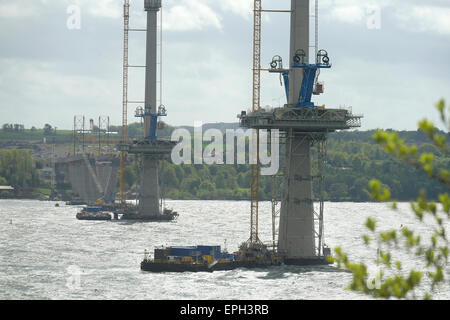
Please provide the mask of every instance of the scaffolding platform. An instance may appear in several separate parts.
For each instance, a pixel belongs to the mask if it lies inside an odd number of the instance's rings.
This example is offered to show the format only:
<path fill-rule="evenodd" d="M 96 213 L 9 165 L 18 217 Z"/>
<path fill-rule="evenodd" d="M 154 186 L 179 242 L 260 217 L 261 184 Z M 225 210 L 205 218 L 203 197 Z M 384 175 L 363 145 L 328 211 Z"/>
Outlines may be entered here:
<path fill-rule="evenodd" d="M 258 112 L 252 112 L 248 114 L 244 111 L 238 116 L 241 127 L 256 129 L 272 129 L 289 130 L 305 132 L 333 132 L 337 130 L 346 130 L 360 127 L 362 115 L 353 115 L 351 111 L 346 109 L 335 109 L 296 107 L 287 105 L 282 108 L 277 108 L 270 110 L 262 110 Z"/>
<path fill-rule="evenodd" d="M 130 154 L 138 154 L 149 155 L 154 156 L 163 159 L 166 155 L 171 154 L 173 148 L 176 146 L 177 142 L 173 142 L 168 140 L 163 140 L 141 139 L 143 140 L 134 141 L 130 144 L 125 144 L 123 143 L 118 145 L 119 151 L 126 152 Z"/>

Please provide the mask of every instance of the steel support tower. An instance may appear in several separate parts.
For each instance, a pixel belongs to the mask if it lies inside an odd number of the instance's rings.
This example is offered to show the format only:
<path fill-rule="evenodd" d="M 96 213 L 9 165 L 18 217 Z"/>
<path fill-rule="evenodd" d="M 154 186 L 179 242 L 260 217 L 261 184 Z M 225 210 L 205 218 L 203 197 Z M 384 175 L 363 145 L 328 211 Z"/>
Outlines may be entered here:
<path fill-rule="evenodd" d="M 319 176 L 313 177 L 312 172 L 312 147 L 316 145 L 318 150 L 319 170 L 323 168 L 323 162 L 326 155 L 326 141 L 328 133 L 338 130 L 343 130 L 360 127 L 362 116 L 354 115 L 348 110 L 340 109 L 327 109 L 315 106 L 311 99 L 312 93 L 316 94 L 317 73 L 320 68 L 330 68 L 328 53 L 322 50 L 318 51 L 314 64 L 309 64 L 308 56 L 310 44 L 310 0 L 291 0 L 290 64 L 289 69 L 282 69 L 282 59 L 278 56 L 273 60 L 269 71 L 282 74 L 287 96 L 287 104 L 283 107 L 267 112 L 263 110 L 254 110 L 248 115 L 244 110 L 239 117 L 241 126 L 257 130 L 264 129 L 270 130 L 279 129 L 284 133 L 286 141 L 286 152 L 285 157 L 286 165 L 283 181 L 278 238 L 278 251 L 284 258 L 285 264 L 296 264 L 300 265 L 326 263 L 323 254 L 323 189 L 324 177 L 322 169 Z M 319 179 L 321 194 L 319 214 L 314 211 L 314 200 L 312 184 L 315 178 Z"/>

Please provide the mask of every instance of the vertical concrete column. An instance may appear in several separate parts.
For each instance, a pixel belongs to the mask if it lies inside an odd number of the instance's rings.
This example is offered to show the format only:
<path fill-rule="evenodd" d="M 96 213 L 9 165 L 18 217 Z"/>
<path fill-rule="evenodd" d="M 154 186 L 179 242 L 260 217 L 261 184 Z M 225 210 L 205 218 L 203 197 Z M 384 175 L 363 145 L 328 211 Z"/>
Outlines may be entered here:
<path fill-rule="evenodd" d="M 146 61 L 145 99 L 145 114 L 157 113 L 157 50 L 157 14 L 161 7 L 161 1 L 153 0 L 145 0 L 145 9 L 147 12 L 147 28 Z M 142 165 L 140 198 L 139 209 L 139 214 L 143 216 L 155 216 L 160 215 L 159 204 L 158 169 L 158 160 L 147 155 L 143 155 Z M 146 138 L 150 136 L 151 120 L 151 116 L 144 116 L 145 136 Z"/>
<path fill-rule="evenodd" d="M 81 180 L 76 179 L 80 185 L 81 193 L 80 195 L 84 201 L 91 202 L 92 200 L 92 187 L 94 182 L 93 181 L 90 174 L 86 164 L 83 160 L 80 164 L 81 168 L 81 170 L 80 170 L 82 174 L 80 176 Z"/>
<path fill-rule="evenodd" d="M 155 114 L 157 111 L 157 56 L 157 13 L 160 7 L 158 7 L 156 3 L 152 3 L 145 7 L 147 14 L 147 27 L 146 50 L 146 66 L 145 89 L 145 110 L 146 114 L 151 113 Z M 145 124 L 145 138 L 150 135 L 151 118 L 147 115 L 144 120 Z"/>
<path fill-rule="evenodd" d="M 311 170 L 311 141 L 308 137 L 296 136 L 295 132 L 289 131 L 286 146 L 286 171 L 283 186 L 283 196 L 281 205 L 279 239 L 278 247 L 280 252 L 286 253 L 287 261 L 291 260 L 294 264 L 296 259 L 310 258 L 315 256 L 314 220 Z M 297 49 L 303 49 L 308 55 L 309 47 L 309 0 L 291 0 L 291 24 L 290 63 L 292 68 L 293 58 Z M 290 78 L 289 104 L 296 105 L 298 101 L 303 75 L 303 69 L 291 69 Z"/>
<path fill-rule="evenodd" d="M 84 180 L 81 185 L 83 196 L 88 202 L 93 203 L 97 201 L 101 196 L 96 183 L 95 179 L 97 178 L 95 170 L 90 170 L 87 163 L 84 160 L 82 163 L 82 170 L 84 178 L 82 179 Z M 89 163 L 93 169 L 95 165 L 95 161 L 94 161 L 89 158 Z"/>
<path fill-rule="evenodd" d="M 146 155 L 143 155 L 141 177 L 141 186 L 139 206 L 139 215 L 147 217 L 153 217 L 157 216 L 161 214 L 159 207 L 159 197 L 158 174 L 158 160 L 154 159 L 150 156 Z"/>
<path fill-rule="evenodd" d="M 310 29 L 309 25 L 310 17 L 310 0 L 291 0 L 291 24 L 290 47 L 290 52 L 289 61 L 292 68 L 293 58 L 297 50 L 302 49 L 304 50 L 307 56 L 305 62 L 308 62 L 309 50 L 309 33 Z M 303 77 L 303 69 L 296 68 L 294 69 L 291 68 L 290 72 L 289 79 L 289 104 L 297 104 L 299 97 L 300 90 Z"/>
<path fill-rule="evenodd" d="M 284 178 L 283 193 L 283 197 L 281 206 L 279 240 L 279 250 L 287 254 L 288 259 L 298 259 L 315 257 L 315 250 L 314 221 L 312 188 L 311 159 L 311 140 L 307 137 L 292 137 L 287 140 L 286 149 L 286 173 Z"/>
<path fill-rule="evenodd" d="M 117 183 L 117 179 L 119 171 L 119 168 L 116 162 L 113 160 L 111 164 L 110 176 L 109 176 L 107 184 L 105 187 L 105 199 L 110 199 L 108 200 L 114 201 L 115 197 Z"/>

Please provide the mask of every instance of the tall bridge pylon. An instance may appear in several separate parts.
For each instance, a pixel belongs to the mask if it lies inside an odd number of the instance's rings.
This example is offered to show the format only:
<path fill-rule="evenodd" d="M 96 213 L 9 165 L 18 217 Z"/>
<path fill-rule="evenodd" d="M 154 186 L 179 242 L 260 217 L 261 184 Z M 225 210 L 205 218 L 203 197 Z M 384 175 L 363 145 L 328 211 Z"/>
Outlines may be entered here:
<path fill-rule="evenodd" d="M 325 50 L 317 50 L 318 36 L 315 40 L 316 47 L 314 59 L 310 59 L 310 0 L 291 0 L 291 10 L 262 10 L 261 1 L 255 0 L 255 7 L 253 87 L 253 107 L 250 113 L 244 111 L 239 115 L 241 127 L 254 129 L 258 136 L 259 130 L 280 130 L 285 139 L 285 165 L 281 198 L 281 208 L 277 211 L 278 202 L 275 197 L 272 203 L 273 227 L 278 216 L 279 220 L 278 232 L 273 231 L 273 243 L 277 242 L 277 250 L 287 264 L 319 264 L 326 263 L 324 248 L 324 166 L 326 155 L 326 144 L 328 133 L 336 131 L 361 127 L 361 115 L 353 115 L 351 110 L 326 108 L 325 106 L 316 106 L 311 97 L 323 93 L 323 85 L 318 82 L 319 70 L 331 68 L 330 58 Z M 275 56 L 268 69 L 260 68 L 261 42 L 261 12 L 289 12 L 291 17 L 289 69 L 284 69 L 281 56 Z M 287 102 L 285 106 L 268 111 L 260 108 L 260 70 L 281 74 L 284 80 Z M 258 185 L 253 183 L 259 179 L 252 169 L 252 184 L 251 241 L 258 241 L 258 202 L 257 195 Z M 317 211 L 314 206 L 313 180 L 318 180 L 320 205 Z M 313 148 L 316 145 L 319 174 L 312 176 Z M 317 22 L 318 9 L 316 0 L 315 18 Z M 259 168 L 259 160 L 253 168 Z M 259 146 L 259 138 L 255 139 Z M 316 22 L 316 36 L 318 27 Z"/>

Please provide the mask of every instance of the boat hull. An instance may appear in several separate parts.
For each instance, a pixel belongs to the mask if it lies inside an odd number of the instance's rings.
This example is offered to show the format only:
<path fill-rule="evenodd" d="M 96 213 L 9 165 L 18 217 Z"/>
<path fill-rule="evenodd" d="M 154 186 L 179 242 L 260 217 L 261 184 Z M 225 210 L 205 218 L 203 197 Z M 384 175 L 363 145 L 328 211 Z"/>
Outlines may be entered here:
<path fill-rule="evenodd" d="M 177 216 L 178 215 L 170 215 L 150 216 L 143 216 L 131 214 L 123 214 L 120 219 L 123 220 L 145 221 L 152 222 L 168 222 L 176 220 Z"/>
<path fill-rule="evenodd" d="M 277 266 L 281 265 L 281 261 L 239 261 L 221 262 L 214 264 L 210 265 L 206 264 L 174 263 L 159 262 L 145 261 L 145 260 L 141 262 L 141 270 L 143 271 L 156 273 L 173 272 L 179 273 L 186 272 L 204 272 L 225 271 L 243 268 L 251 269 L 256 268 L 264 268 L 272 266 Z"/>
<path fill-rule="evenodd" d="M 99 214 L 95 215 L 93 214 L 91 215 L 81 214 L 77 214 L 76 218 L 79 220 L 98 221 L 107 221 L 112 220 L 112 219 L 111 215 L 106 214 L 98 215 Z"/>

